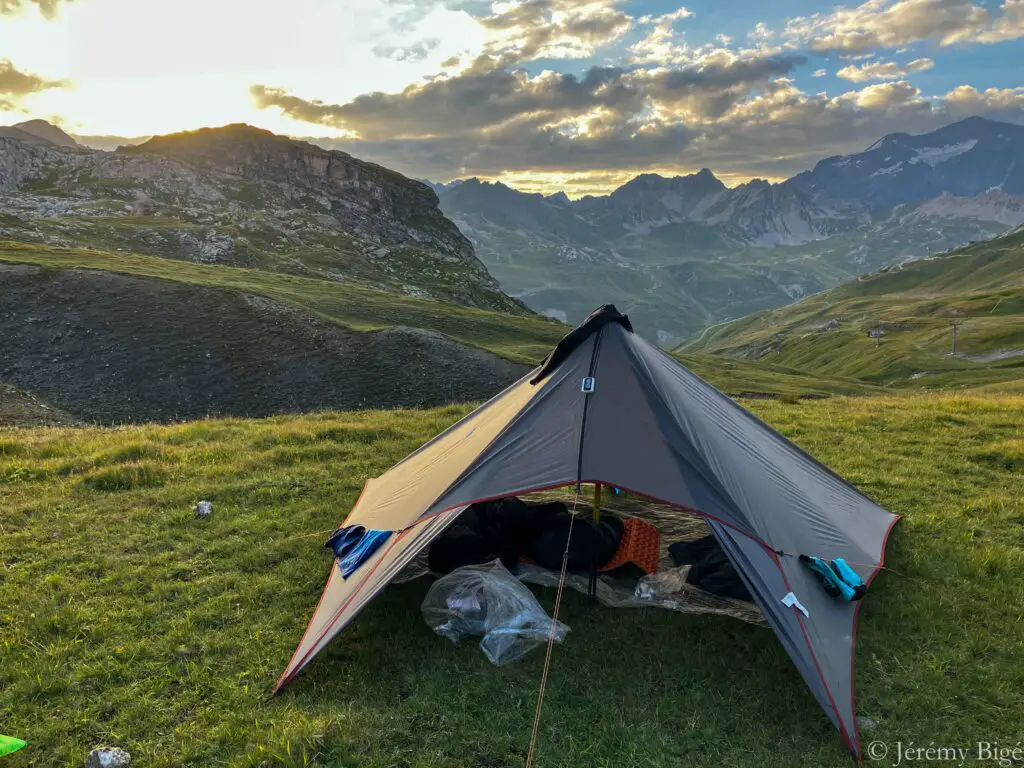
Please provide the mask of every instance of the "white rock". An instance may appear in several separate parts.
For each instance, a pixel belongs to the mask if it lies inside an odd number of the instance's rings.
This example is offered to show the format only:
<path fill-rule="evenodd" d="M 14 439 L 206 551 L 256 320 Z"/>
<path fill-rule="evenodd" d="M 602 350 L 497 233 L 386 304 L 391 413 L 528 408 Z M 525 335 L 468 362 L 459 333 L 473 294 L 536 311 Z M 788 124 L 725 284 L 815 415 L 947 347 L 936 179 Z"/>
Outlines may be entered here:
<path fill-rule="evenodd" d="M 86 760 L 84 766 L 86 768 L 126 768 L 131 765 L 131 757 L 129 753 L 122 749 L 114 747 L 103 747 L 91 751 Z"/>
<path fill-rule="evenodd" d="M 863 716 L 858 716 L 857 719 L 858 724 L 862 729 L 870 731 L 877 729 L 877 723 L 869 717 Z"/>
<path fill-rule="evenodd" d="M 204 518 L 209 518 L 213 512 L 213 506 L 211 501 L 203 500 L 197 503 L 194 509 L 195 517 Z"/>

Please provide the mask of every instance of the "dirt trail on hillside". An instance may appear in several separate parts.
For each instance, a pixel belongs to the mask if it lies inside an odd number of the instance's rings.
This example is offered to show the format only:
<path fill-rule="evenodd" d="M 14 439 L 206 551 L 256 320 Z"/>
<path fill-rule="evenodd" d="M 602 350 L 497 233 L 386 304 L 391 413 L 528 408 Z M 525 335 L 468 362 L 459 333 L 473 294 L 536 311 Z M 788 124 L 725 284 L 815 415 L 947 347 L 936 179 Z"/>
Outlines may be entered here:
<path fill-rule="evenodd" d="M 228 290 L 87 270 L 48 270 L 33 266 L 0 266 L 0 380 L 81 418 L 102 423 L 185 420 L 211 415 L 265 416 L 276 413 L 315 410 L 430 406 L 488 398 L 525 373 L 528 368 L 424 330 L 398 328 L 376 333 L 358 333 L 261 297 Z"/>

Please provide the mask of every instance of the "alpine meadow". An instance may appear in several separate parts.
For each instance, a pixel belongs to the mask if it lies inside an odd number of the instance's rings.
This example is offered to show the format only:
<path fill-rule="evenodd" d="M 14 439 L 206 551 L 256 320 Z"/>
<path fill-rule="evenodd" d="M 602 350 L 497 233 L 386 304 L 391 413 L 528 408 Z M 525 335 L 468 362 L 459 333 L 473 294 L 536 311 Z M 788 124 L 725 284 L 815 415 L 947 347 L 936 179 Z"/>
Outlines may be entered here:
<path fill-rule="evenodd" d="M 131 3 L 127 0 L 0 0 L 0 768 L 260 767 L 479 768 L 1024 765 L 1024 81 L 1024 7 L 1019 0 L 857 0 L 839 5 L 658 0 L 330 0 Z"/>

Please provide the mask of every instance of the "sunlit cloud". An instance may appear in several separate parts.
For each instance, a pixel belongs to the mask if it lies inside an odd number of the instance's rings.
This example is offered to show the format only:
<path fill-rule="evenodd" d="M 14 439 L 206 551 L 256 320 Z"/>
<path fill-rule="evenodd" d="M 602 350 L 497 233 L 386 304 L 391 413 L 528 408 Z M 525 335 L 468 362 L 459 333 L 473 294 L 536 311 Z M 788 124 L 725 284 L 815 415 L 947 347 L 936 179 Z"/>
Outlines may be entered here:
<path fill-rule="evenodd" d="M 840 7 L 828 13 L 819 13 L 790 20 L 786 31 L 789 36 L 806 42 L 812 51 L 857 53 L 877 48 L 892 48 L 928 40 L 947 46 L 962 43 L 994 43 L 1024 36 L 1024 0 L 1004 0 L 1003 5 L 994 11 L 968 0 L 870 0 L 852 8 Z"/>
<path fill-rule="evenodd" d="M 919 58 L 911 61 L 904 65 L 900 65 L 893 62 L 885 62 L 877 61 L 860 66 L 852 65 L 842 68 L 836 73 L 838 77 L 854 82 L 863 82 L 873 80 L 893 80 L 903 78 L 912 73 L 930 70 L 936 65 L 931 58 Z"/>
<path fill-rule="evenodd" d="M 7 69 L 0 68 L 0 110 L 7 121 L 56 116 L 75 134 L 106 135 L 104 147 L 128 138 L 240 121 L 336 147 L 413 176 L 442 180 L 475 175 L 541 190 L 560 184 L 575 194 L 604 190 L 639 172 L 682 173 L 707 166 L 725 180 L 784 177 L 808 167 L 823 156 L 860 149 L 886 132 L 928 130 L 970 113 L 1024 123 L 1021 92 L 1002 79 L 986 80 L 991 67 L 955 72 L 945 64 L 955 45 L 1005 51 L 1024 30 L 1024 0 L 869 0 L 819 11 L 820 4 L 802 0 L 814 12 L 788 19 L 767 3 L 762 16 L 724 31 L 684 4 L 661 5 L 657 14 L 634 0 L 219 0 L 181 0 L 169 5 L 123 0 L 0 0 L 0 47 Z"/>

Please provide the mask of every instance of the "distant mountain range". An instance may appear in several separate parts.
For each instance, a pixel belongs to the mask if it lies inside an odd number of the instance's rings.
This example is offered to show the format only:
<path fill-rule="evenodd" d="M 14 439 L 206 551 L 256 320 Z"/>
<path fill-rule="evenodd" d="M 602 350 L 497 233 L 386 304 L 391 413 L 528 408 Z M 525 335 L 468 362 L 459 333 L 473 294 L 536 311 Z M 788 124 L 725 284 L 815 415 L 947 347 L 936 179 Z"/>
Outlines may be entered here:
<path fill-rule="evenodd" d="M 709 170 L 673 178 L 645 173 L 607 195 L 571 201 L 563 194 L 543 196 L 473 179 L 434 186 L 444 211 L 474 243 L 478 255 L 506 291 L 537 310 L 573 323 L 598 303 L 613 300 L 628 310 L 643 331 L 668 345 L 711 324 L 789 302 L 885 264 L 905 262 L 975 240 L 986 239 L 1024 222 L 1024 127 L 970 117 L 926 135 L 890 134 L 861 153 L 824 159 L 812 169 L 777 185 L 759 179 L 729 189 Z"/>
<path fill-rule="evenodd" d="M 630 313 L 641 332 L 669 347 L 705 327 L 802 298 L 887 264 L 898 264 L 1002 233 L 1024 222 L 1024 127 L 972 117 L 925 135 L 890 134 L 858 154 L 823 159 L 812 169 L 776 185 L 760 179 L 729 188 L 708 169 L 686 176 L 640 175 L 607 195 L 571 200 L 563 193 L 542 196 L 475 179 L 422 183 L 346 154 L 242 125 L 158 137 L 105 152 L 82 145 L 98 138 L 74 137 L 39 119 L 0 129 L 0 238 L 53 245 L 82 245 L 355 282 L 372 288 L 517 313 L 529 308 L 572 323 L 601 303 L 613 301 Z"/>
<path fill-rule="evenodd" d="M 157 137 L 137 146 L 124 146 L 113 152 L 86 148 L 55 126 L 36 120 L 0 129 L 0 239 L 66 247 L 85 246 L 351 282 L 401 295 L 437 298 L 469 306 L 523 314 L 528 310 L 504 294 L 475 254 L 472 245 L 440 211 L 436 195 L 424 185 L 385 168 L 349 156 L 242 124 Z"/>

